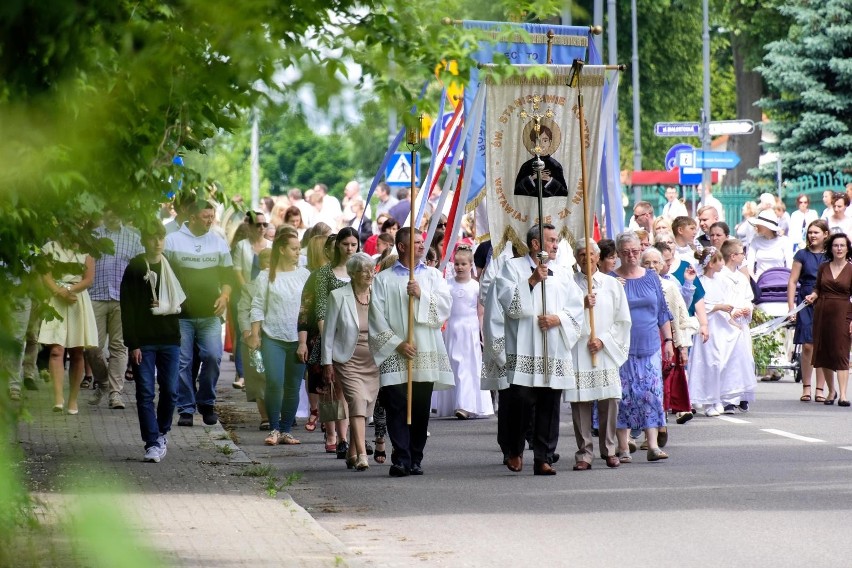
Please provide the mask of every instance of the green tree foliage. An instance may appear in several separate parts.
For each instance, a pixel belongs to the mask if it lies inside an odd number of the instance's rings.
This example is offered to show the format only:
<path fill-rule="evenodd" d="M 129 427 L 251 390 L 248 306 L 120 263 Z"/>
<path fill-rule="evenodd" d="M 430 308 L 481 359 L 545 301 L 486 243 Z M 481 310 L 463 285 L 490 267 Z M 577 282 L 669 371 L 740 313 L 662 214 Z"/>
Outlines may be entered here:
<path fill-rule="evenodd" d="M 764 96 L 765 88 L 763 77 L 756 71 L 766 53 L 765 44 L 785 37 L 790 22 L 776 9 L 782 2 L 778 0 L 713 0 L 712 7 L 715 19 L 726 32 L 730 40 L 736 91 L 736 118 L 753 120 L 756 124 L 762 122 L 762 111 L 756 103 Z M 753 134 L 744 136 L 734 136 L 729 140 L 728 149 L 737 152 L 742 160 L 739 166 L 728 173 L 724 181 L 733 185 L 742 183 L 762 191 L 766 189 L 759 180 L 749 179 L 755 173 L 761 153 L 761 128 L 757 128 Z M 774 179 L 768 183 L 774 184 Z"/>
<path fill-rule="evenodd" d="M 780 14 L 792 21 L 787 38 L 768 44 L 764 65 L 760 69 L 771 92 L 760 103 L 772 121 L 767 126 L 779 139 L 774 147 L 780 154 L 785 177 L 795 177 L 814 173 L 852 170 L 852 99 L 849 94 L 852 83 L 852 4 L 846 0 L 827 0 L 820 2 L 795 0 L 778 7 Z"/>
<path fill-rule="evenodd" d="M 393 107 L 406 120 L 424 82 L 432 79 L 435 63 L 453 58 L 465 63 L 479 36 L 440 22 L 440 15 L 455 16 L 458 0 L 288 0 L 76 0 L 4 0 L 0 5 L 0 251 L 0 337 L 0 350 L 11 350 L 8 320 L 17 278 L 35 280 L 47 266 L 38 253 L 45 241 L 58 240 L 96 254 L 104 248 L 90 234 L 98 214 L 109 206 L 138 225 L 152 221 L 157 207 L 181 183 L 182 191 L 199 190 L 211 183 L 187 156 L 187 167 L 173 166 L 174 156 L 207 151 L 211 138 L 246 125 L 248 110 L 276 103 L 302 88 L 312 91 L 321 109 L 340 92 L 349 71 L 343 61 L 351 60 L 361 68 L 360 86 L 368 85 L 383 107 Z M 0 549 L 5 549 L 23 492 L 18 481 L 0 478 Z M 0 470 L 9 471 L 11 430 L 18 415 L 4 395 L 0 398 Z M 292 172 L 302 184 L 310 171 L 322 172 L 328 161 L 317 157 L 314 163 L 295 164 Z M 537 14 L 553 14 L 556 3 L 551 0 L 526 1 L 520 9 Z M 241 169 L 228 184 L 244 186 L 245 176 Z M 8 378 L 3 371 L 0 388 L 5 391 Z M 266 174 L 271 184 L 283 182 Z"/>
<path fill-rule="evenodd" d="M 675 121 L 698 122 L 703 104 L 702 25 L 702 11 L 700 2 L 676 0 L 663 0 L 658 2 L 641 3 L 637 14 L 640 84 L 640 106 L 642 165 L 645 170 L 664 169 L 665 153 L 674 143 L 681 142 L 698 145 L 698 138 L 663 138 L 654 136 L 654 123 Z M 711 119 L 716 120 L 735 118 L 735 93 L 729 40 L 714 29 L 711 33 Z M 619 123 L 622 145 L 621 159 L 623 168 L 632 169 L 633 160 L 632 87 L 629 67 L 621 78 L 619 93 Z M 629 4 L 623 2 L 618 5 L 617 17 L 619 62 L 629 64 L 632 56 L 631 37 L 631 17 Z"/>

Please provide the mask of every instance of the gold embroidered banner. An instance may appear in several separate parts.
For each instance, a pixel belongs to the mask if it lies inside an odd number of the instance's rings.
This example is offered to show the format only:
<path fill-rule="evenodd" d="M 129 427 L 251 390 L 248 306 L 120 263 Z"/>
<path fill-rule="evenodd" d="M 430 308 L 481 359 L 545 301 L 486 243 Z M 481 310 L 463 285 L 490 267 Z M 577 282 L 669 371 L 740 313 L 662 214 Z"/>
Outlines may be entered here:
<path fill-rule="evenodd" d="M 581 183 L 580 130 L 577 89 L 568 85 L 572 67 L 563 65 L 535 66 L 518 66 L 522 72 L 532 67 L 549 69 L 553 77 L 534 77 L 514 76 L 499 84 L 488 80 L 486 100 L 486 181 L 489 228 L 495 255 L 508 243 L 513 243 L 522 253 L 527 251 L 525 236 L 528 228 L 538 221 L 537 180 L 533 165 L 537 153 L 545 165 L 542 175 L 543 211 L 544 222 L 555 225 L 560 234 L 571 242 L 583 236 L 583 208 Z M 586 135 L 584 141 L 587 163 L 589 203 L 595 204 L 601 160 L 599 138 L 605 74 L 604 67 L 587 65 L 583 68 L 581 86 L 583 97 Z"/>

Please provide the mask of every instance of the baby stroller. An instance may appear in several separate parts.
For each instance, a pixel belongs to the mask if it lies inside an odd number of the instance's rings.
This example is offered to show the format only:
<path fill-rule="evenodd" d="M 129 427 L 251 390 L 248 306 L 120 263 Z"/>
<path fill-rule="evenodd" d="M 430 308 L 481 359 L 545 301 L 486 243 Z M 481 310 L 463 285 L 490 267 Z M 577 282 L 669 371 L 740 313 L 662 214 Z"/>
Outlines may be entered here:
<path fill-rule="evenodd" d="M 754 304 L 772 318 L 780 317 L 788 314 L 787 294 L 791 269 L 783 267 L 769 268 L 761 274 L 757 282 L 757 292 L 755 296 Z M 800 363 L 801 347 L 793 344 L 793 333 L 795 326 L 794 322 L 790 322 L 783 327 L 784 333 L 784 351 L 773 355 L 771 363 L 767 366 L 768 376 L 762 378 L 763 381 L 779 381 L 785 371 L 791 371 L 796 383 L 802 380 Z"/>

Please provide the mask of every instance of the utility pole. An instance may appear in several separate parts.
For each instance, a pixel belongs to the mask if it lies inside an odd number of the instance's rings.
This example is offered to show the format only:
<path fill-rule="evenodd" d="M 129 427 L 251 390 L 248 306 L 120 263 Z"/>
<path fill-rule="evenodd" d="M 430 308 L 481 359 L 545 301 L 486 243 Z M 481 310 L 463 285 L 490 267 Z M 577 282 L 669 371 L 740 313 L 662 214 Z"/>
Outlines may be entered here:
<path fill-rule="evenodd" d="M 632 49 L 632 57 L 631 64 L 633 96 L 633 125 L 634 147 L 634 157 L 633 161 L 634 171 L 642 171 L 641 134 L 639 96 L 639 67 L 638 44 L 637 5 L 636 0 L 631 0 Z M 634 186 L 634 203 L 641 200 L 641 191 L 638 186 Z"/>
<path fill-rule="evenodd" d="M 709 127 L 709 123 L 711 119 L 710 76 L 710 45 L 709 22 L 709 0 L 703 0 L 703 30 L 702 34 L 703 44 L 703 107 L 701 125 L 701 131 L 702 149 L 705 153 L 711 150 L 711 141 Z M 706 194 L 710 191 L 711 181 L 711 170 L 707 168 L 703 168 L 702 175 L 702 201 L 706 201 Z"/>
<path fill-rule="evenodd" d="M 594 0 L 593 11 L 593 25 L 602 28 L 603 24 L 603 0 Z M 603 58 L 603 45 L 602 34 L 600 35 L 593 35 L 593 41 L 598 52 Z"/>
<path fill-rule="evenodd" d="M 562 25 L 567 26 L 572 26 L 572 13 L 571 15 L 572 7 L 572 0 L 565 0 L 565 4 L 562 10 L 561 15 L 561 19 Z"/>

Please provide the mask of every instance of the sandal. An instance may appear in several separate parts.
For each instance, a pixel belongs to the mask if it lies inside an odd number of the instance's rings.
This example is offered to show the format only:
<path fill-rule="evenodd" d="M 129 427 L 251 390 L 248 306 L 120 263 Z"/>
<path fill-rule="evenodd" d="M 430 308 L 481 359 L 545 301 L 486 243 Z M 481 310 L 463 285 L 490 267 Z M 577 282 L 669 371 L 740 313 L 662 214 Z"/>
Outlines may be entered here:
<path fill-rule="evenodd" d="M 809 402 L 813 399 L 810 393 L 808 394 L 804 394 L 800 397 L 800 401 L 803 402 Z M 804 390 L 805 389 L 811 389 L 811 385 L 807 384 L 809 385 L 802 385 Z"/>
<path fill-rule="evenodd" d="M 326 435 L 325 442 L 325 452 L 335 454 L 337 453 L 337 441 L 329 442 L 329 436 Z M 336 441 L 336 435 L 335 438 Z"/>
<path fill-rule="evenodd" d="M 311 432 L 315 431 L 317 427 L 318 419 L 318 409 L 315 408 L 310 410 L 310 415 L 304 427 L 306 431 Z"/>
<path fill-rule="evenodd" d="M 378 463 L 381 464 L 385 463 L 386 459 L 385 443 L 384 438 L 378 438 L 374 440 L 375 445 L 375 449 L 373 455 L 374 460 Z M 381 449 L 378 448 L 381 447 Z"/>
<path fill-rule="evenodd" d="M 823 395 L 817 395 L 814 397 L 814 401 L 818 403 L 824 403 L 826 399 Z M 823 388 L 818 387 L 813 390 L 823 392 Z"/>

